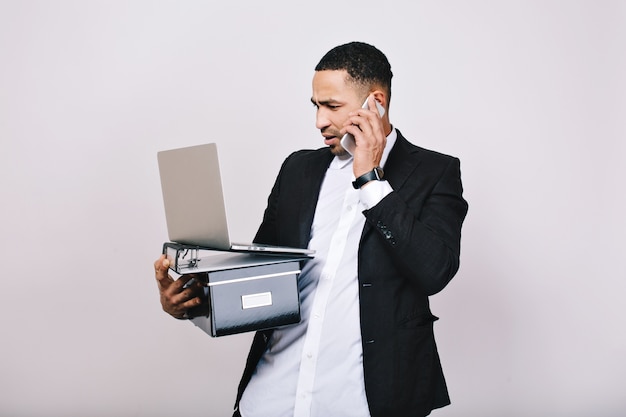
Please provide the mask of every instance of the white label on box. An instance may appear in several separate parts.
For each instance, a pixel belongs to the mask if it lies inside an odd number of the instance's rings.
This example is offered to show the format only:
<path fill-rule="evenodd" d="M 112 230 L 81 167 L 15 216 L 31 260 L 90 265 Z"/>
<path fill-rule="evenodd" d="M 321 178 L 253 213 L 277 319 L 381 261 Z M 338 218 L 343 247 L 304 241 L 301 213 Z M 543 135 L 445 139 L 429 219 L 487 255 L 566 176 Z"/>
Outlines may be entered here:
<path fill-rule="evenodd" d="M 272 296 L 271 292 L 264 292 L 266 293 L 261 293 L 246 295 L 241 296 L 243 309 L 247 309 L 260 307 L 272 305 Z"/>

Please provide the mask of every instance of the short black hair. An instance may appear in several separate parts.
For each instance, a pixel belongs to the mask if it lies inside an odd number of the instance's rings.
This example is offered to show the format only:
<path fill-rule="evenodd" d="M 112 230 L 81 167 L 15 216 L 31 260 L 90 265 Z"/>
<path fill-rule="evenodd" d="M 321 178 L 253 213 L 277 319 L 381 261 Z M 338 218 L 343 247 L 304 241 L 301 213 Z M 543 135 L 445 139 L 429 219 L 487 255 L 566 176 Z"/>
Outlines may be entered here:
<path fill-rule="evenodd" d="M 315 68 L 315 71 L 332 70 L 346 70 L 354 82 L 365 86 L 369 86 L 373 84 L 378 84 L 387 90 L 387 94 L 391 96 L 391 85 L 392 73 L 390 64 L 385 55 L 374 46 L 361 42 L 351 42 L 336 47 L 332 49 L 324 55 Z"/>

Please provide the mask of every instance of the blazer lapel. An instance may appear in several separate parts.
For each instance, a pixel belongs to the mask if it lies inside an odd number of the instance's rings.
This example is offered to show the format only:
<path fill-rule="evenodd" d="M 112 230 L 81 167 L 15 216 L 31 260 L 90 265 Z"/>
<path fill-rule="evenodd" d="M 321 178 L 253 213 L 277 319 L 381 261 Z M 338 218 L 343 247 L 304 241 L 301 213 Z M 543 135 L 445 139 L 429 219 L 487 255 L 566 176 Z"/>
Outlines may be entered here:
<path fill-rule="evenodd" d="M 300 247 L 306 247 L 310 239 L 310 234 L 318 198 L 323 180 L 328 167 L 334 156 L 327 147 L 315 153 L 313 158 L 308 159 L 306 164 L 302 167 L 301 184 L 299 195 L 299 213 L 298 234 Z"/>
<path fill-rule="evenodd" d="M 390 184 L 394 191 L 400 191 L 420 163 L 419 152 L 419 148 L 409 143 L 398 130 L 397 132 L 398 136 L 393 148 L 390 153 L 384 169 L 384 177 Z"/>

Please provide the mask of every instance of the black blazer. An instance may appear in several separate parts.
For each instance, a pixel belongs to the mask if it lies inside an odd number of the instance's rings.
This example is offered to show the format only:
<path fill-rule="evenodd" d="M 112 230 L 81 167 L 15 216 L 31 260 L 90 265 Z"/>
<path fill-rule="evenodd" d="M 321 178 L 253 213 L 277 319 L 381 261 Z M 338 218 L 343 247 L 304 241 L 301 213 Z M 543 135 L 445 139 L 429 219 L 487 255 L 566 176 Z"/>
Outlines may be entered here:
<path fill-rule="evenodd" d="M 411 144 L 398 132 L 398 138 L 386 163 L 384 175 L 394 190 L 374 207 L 363 212 L 366 220 L 358 250 L 358 271 L 363 362 L 366 394 L 372 417 L 426 416 L 433 409 L 450 404 L 433 334 L 433 322 L 438 319 L 430 313 L 428 296 L 441 291 L 458 271 L 461 229 L 468 207 L 462 196 L 459 159 L 424 149 Z M 322 181 L 333 156 L 328 148 L 295 152 L 285 160 L 269 197 L 263 220 L 255 238 L 257 242 L 306 248 L 310 238 L 310 230 Z M 258 332 L 255 336 L 239 388 L 236 407 L 266 347 L 271 331 Z"/>

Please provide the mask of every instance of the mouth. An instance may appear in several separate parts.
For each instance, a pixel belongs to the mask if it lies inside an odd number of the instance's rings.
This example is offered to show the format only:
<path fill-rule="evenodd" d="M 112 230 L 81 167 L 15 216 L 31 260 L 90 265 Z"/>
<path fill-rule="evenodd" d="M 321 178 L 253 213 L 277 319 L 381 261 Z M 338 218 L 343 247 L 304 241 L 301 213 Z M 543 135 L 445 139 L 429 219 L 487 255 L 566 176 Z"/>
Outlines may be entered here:
<path fill-rule="evenodd" d="M 333 134 L 334 132 L 323 132 L 322 135 L 324 139 L 324 143 L 328 146 L 334 146 L 339 144 L 339 137 Z"/>
<path fill-rule="evenodd" d="M 329 147 L 331 151 L 334 155 L 339 156 L 349 155 L 349 153 L 342 147 L 341 143 L 341 139 L 337 136 L 323 135 L 325 145 Z"/>

